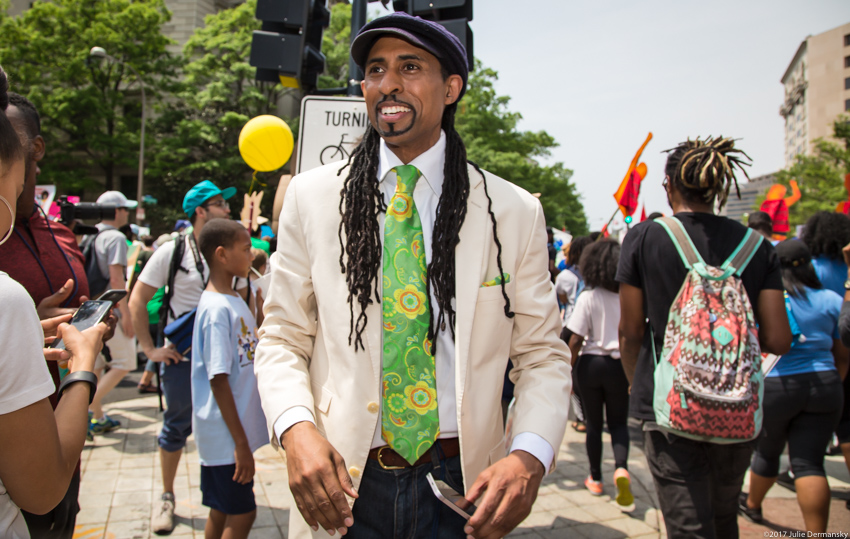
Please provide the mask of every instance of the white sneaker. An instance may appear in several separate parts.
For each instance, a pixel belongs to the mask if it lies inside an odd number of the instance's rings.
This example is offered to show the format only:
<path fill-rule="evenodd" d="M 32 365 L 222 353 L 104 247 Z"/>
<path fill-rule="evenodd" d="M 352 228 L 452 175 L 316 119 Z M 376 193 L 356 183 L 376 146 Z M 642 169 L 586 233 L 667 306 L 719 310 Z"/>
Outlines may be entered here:
<path fill-rule="evenodd" d="M 153 517 L 151 523 L 152 531 L 159 535 L 168 535 L 174 530 L 174 517 L 175 501 L 174 494 L 170 492 L 166 492 L 162 494 L 162 504 L 158 514 Z"/>

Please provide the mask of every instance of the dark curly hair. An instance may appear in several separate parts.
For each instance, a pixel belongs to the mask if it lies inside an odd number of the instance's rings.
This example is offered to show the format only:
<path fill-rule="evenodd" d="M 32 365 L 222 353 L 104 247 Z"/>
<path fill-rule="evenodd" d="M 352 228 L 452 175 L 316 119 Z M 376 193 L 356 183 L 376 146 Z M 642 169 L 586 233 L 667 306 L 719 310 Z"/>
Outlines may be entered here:
<path fill-rule="evenodd" d="M 593 242 L 590 236 L 580 236 L 582 237 L 573 238 L 569 246 L 567 254 L 567 262 L 572 265 L 577 267 L 580 262 L 582 254 L 585 248 Z"/>
<path fill-rule="evenodd" d="M 5 174 L 10 164 L 24 157 L 24 150 L 18 134 L 6 116 L 5 112 L 10 103 L 9 100 L 9 88 L 8 77 L 2 67 L 0 67 L 0 166 L 0 175 Z"/>
<path fill-rule="evenodd" d="M 593 243 L 584 249 L 580 262 L 580 270 L 586 286 L 593 288 L 600 287 L 615 293 L 619 292 L 619 283 L 615 280 L 620 254 L 620 246 L 617 241 L 610 239 L 603 239 Z"/>
<path fill-rule="evenodd" d="M 802 241 L 807 245 L 813 258 L 824 257 L 843 261 L 842 248 L 850 242 L 850 218 L 842 214 L 824 211 L 819 211 L 810 217 L 806 223 L 801 236 Z"/>

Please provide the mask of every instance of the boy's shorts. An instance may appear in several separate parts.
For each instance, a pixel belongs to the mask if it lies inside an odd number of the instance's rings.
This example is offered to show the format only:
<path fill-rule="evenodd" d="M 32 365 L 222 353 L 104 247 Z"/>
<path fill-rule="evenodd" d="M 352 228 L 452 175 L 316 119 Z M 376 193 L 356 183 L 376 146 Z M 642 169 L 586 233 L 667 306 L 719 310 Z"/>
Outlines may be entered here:
<path fill-rule="evenodd" d="M 200 486 L 202 493 L 202 504 L 228 515 L 236 515 L 248 513 L 255 510 L 256 506 L 253 490 L 253 480 L 246 484 L 239 484 L 232 479 L 235 473 L 235 464 L 216 466 L 207 466 L 201 465 Z"/>

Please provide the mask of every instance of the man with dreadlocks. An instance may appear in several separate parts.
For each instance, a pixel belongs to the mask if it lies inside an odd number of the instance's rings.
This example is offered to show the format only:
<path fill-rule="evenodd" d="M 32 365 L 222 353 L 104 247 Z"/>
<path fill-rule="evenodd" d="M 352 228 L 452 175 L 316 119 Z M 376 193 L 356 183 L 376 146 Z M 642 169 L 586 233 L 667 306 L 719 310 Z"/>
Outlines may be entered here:
<path fill-rule="evenodd" d="M 692 440 L 658 429 L 653 409 L 654 373 L 658 358 L 653 357 L 653 350 L 662 350 L 670 309 L 688 273 L 674 244 L 658 221 L 645 221 L 632 228 L 623 242 L 617 278 L 620 283 L 620 350 L 622 363 L 630 383 L 630 415 L 643 423 L 645 454 L 656 485 L 668 537 L 738 537 L 737 502 L 753 448 L 751 443 L 717 444 Z M 732 184 L 738 187 L 733 168 L 749 165 L 741 158 L 747 155 L 735 147 L 732 138 L 710 138 L 684 142 L 670 151 L 666 164 L 664 185 L 671 208 L 707 265 L 719 266 L 733 253 L 747 232 L 747 228 L 735 221 L 714 214 L 715 206 L 723 208 Z M 791 335 L 785 311 L 782 282 L 778 258 L 772 245 L 763 241 L 740 277 L 752 305 L 762 352 L 782 354 L 790 349 Z"/>
<path fill-rule="evenodd" d="M 366 74 L 362 86 L 371 124 L 349 162 L 327 165 L 296 177 L 289 186 L 281 216 L 278 251 L 272 256 L 272 279 L 255 367 L 273 443 L 286 449 L 290 488 L 301 517 L 291 518 L 291 537 L 324 537 L 337 531 L 356 538 L 417 537 L 503 537 L 528 515 L 544 474 L 551 469 L 565 431 L 570 391 L 569 352 L 560 340 L 556 297 L 549 279 L 544 219 L 540 203 L 527 192 L 468 163 L 465 148 L 453 125 L 458 102 L 467 88 L 467 54 L 460 42 L 438 24 L 398 13 L 369 22 L 352 42 L 351 55 Z M 428 472 L 479 505 L 468 522 L 440 502 L 429 489 Z M 511 442 L 505 440 L 499 396 L 508 359 L 512 358 L 516 400 Z"/>

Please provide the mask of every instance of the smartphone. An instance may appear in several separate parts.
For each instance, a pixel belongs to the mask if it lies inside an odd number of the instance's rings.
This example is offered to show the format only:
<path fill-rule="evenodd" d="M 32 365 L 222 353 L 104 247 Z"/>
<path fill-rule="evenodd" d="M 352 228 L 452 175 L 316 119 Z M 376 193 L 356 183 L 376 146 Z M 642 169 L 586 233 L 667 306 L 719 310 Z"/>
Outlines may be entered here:
<path fill-rule="evenodd" d="M 434 479 L 431 473 L 428 473 L 426 477 L 435 496 L 454 511 L 467 520 L 473 515 L 477 508 L 476 506 L 467 500 L 459 493 L 443 481 Z"/>
<path fill-rule="evenodd" d="M 75 313 L 69 323 L 80 331 L 90 328 L 103 321 L 108 317 L 113 305 L 110 301 L 90 300 L 83 303 Z M 56 339 L 49 347 L 59 349 L 65 349 L 64 342 L 60 339 Z"/>
<path fill-rule="evenodd" d="M 102 293 L 97 299 L 99 301 L 106 301 L 110 302 L 114 305 L 127 296 L 127 291 L 122 289 L 110 289 Z"/>

